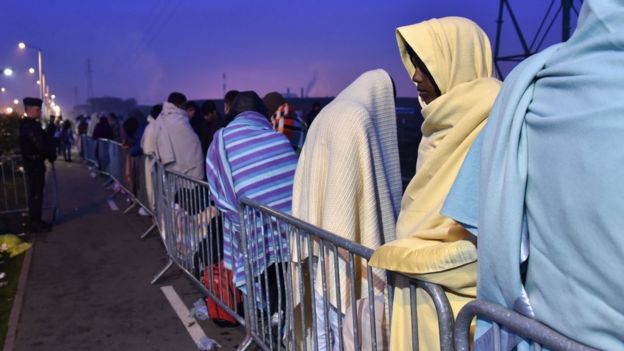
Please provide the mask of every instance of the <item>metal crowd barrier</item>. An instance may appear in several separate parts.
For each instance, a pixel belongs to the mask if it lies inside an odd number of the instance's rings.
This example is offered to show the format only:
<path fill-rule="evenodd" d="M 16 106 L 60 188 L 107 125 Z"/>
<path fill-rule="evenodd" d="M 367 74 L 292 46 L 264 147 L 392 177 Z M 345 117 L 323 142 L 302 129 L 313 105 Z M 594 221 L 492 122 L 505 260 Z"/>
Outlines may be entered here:
<path fill-rule="evenodd" d="M 0 214 L 4 214 L 24 212 L 28 212 L 28 185 L 21 155 L 0 156 Z M 56 221 L 58 214 L 58 190 L 56 180 L 56 171 L 53 163 L 46 162 L 46 174 L 43 203 L 43 210 L 52 210 L 52 222 Z"/>
<path fill-rule="evenodd" d="M 243 245 L 246 250 L 246 257 L 254 257 L 253 253 L 260 249 L 278 252 L 276 262 L 262 262 L 267 268 L 263 274 L 258 274 L 252 266 L 257 263 L 244 260 L 248 286 L 246 298 L 247 333 L 262 350 L 383 350 L 388 349 L 389 329 L 389 313 L 392 302 L 391 293 L 395 274 L 376 270 L 367 264 L 373 250 L 338 236 L 248 199 L 241 199 L 241 219 L 243 226 Z M 453 314 L 443 289 L 437 285 L 405 277 L 410 283 L 411 307 L 417 306 L 416 289 L 421 288 L 432 297 L 437 311 L 440 330 L 440 344 L 442 350 L 453 350 Z M 413 350 L 418 350 L 416 309 L 412 308 Z M 380 289 L 379 284 L 383 284 L 386 277 L 389 285 Z M 320 285 L 322 295 L 312 292 Z M 271 282 L 271 277 L 284 277 Z M 275 296 L 270 296 L 271 290 Z"/>
<path fill-rule="evenodd" d="M 24 170 L 21 156 L 4 156 L 0 157 L 0 214 L 16 212 L 28 211 L 28 193 L 26 176 Z"/>
<path fill-rule="evenodd" d="M 155 223 L 143 234 L 142 238 L 157 229 L 160 233 L 169 260 L 150 283 L 156 284 L 172 266 L 178 267 L 204 295 L 245 328 L 246 337 L 240 345 L 241 350 L 250 347 L 252 343 L 264 350 L 383 350 L 388 348 L 390 317 L 393 283 L 397 274 L 372 268 L 368 264 L 372 250 L 248 199 L 243 199 L 240 204 L 241 232 L 241 246 L 246 258 L 244 263 L 246 288 L 244 294 L 230 283 L 232 273 L 223 267 L 223 238 L 222 229 L 227 218 L 215 207 L 207 183 L 165 168 L 156 161 L 152 170 L 151 184 L 146 184 L 144 158 L 137 158 L 132 165 L 139 187 L 153 188 L 154 204 L 150 206 L 148 196 L 122 180 L 126 154 L 117 144 L 104 140 L 98 140 L 98 152 L 91 154 L 92 142 L 86 141 L 85 158 L 99 167 L 100 171 L 130 190 L 135 202 L 150 210 Z M 416 306 L 416 288 L 422 289 L 431 296 L 438 312 L 441 350 L 453 350 L 453 314 L 443 289 L 436 285 L 404 277 L 409 282 L 412 306 Z M 416 308 L 412 308 L 413 349 L 418 350 L 418 322 L 416 318 Z M 260 251 L 273 251 L 275 259 L 271 262 L 262 259 L 250 260 Z M 314 295 L 315 286 L 322 286 L 321 295 Z M 89 158 L 97 155 L 95 163 Z"/>
<path fill-rule="evenodd" d="M 96 151 L 96 145 L 97 141 L 90 137 L 86 135 L 81 135 L 80 154 L 82 159 L 86 161 L 90 164 L 96 166 L 98 165 Z"/>
<path fill-rule="evenodd" d="M 193 282 L 200 291 L 242 326 L 246 325 L 241 304 L 240 292 L 229 283 L 231 275 L 222 265 L 223 257 L 222 249 L 223 245 L 222 230 L 224 219 L 224 215 L 213 206 L 212 197 L 207 183 L 174 171 L 164 169 L 163 165 L 157 164 L 155 168 L 155 186 L 156 203 L 155 210 L 156 216 L 160 218 L 157 222 L 164 242 L 168 257 L 168 261 L 164 268 L 152 279 L 152 284 L 157 283 L 170 268 L 175 265 Z M 242 343 L 241 350 L 249 345 L 249 340 Z"/>
<path fill-rule="evenodd" d="M 470 326 L 473 319 L 477 317 L 490 321 L 493 325 L 493 350 L 506 350 L 506 346 L 502 342 L 506 339 L 501 336 L 501 328 L 529 342 L 531 350 L 540 350 L 544 348 L 551 350 L 572 351 L 598 351 L 595 349 L 581 344 L 557 332 L 536 320 L 527 317 L 497 304 L 481 300 L 477 300 L 469 303 L 462 308 L 458 315 L 455 326 L 455 347 L 457 351 L 471 351 Z"/>

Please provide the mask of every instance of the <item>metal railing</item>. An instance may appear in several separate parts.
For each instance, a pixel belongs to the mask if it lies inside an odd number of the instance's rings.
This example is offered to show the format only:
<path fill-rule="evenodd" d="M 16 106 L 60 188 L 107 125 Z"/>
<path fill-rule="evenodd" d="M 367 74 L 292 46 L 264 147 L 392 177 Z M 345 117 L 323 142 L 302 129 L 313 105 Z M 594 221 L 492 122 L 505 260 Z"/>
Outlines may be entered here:
<path fill-rule="evenodd" d="M 0 157 L 0 213 L 22 212 L 28 210 L 28 190 L 27 181 L 23 165 L 21 156 L 4 156 Z"/>
<path fill-rule="evenodd" d="M 479 301 L 470 303 L 462 309 L 456 323 L 444 289 L 440 286 L 371 267 L 368 262 L 374 250 L 343 238 L 247 198 L 241 199 L 239 206 L 240 236 L 224 238 L 223 228 L 230 220 L 216 208 L 207 183 L 168 169 L 148 156 L 131 158 L 121 144 L 105 140 L 96 141 L 86 138 L 81 141 L 81 154 L 99 173 L 108 177 L 133 198 L 133 204 L 124 212 L 140 205 L 153 216 L 153 224 L 140 238 L 158 230 L 168 258 L 167 264 L 150 282 L 155 285 L 171 267 L 177 267 L 192 281 L 199 291 L 245 329 L 246 335 L 239 349 L 245 349 L 254 344 L 262 350 L 386 350 L 388 346 L 394 286 L 398 278 L 407 282 L 410 293 L 412 348 L 418 351 L 417 289 L 422 289 L 432 300 L 437 312 L 440 350 L 470 350 L 469 328 L 475 316 L 483 317 L 525 338 L 533 340 L 537 350 L 541 346 L 553 349 L 592 350 L 552 331 L 540 323 L 498 306 Z M 235 285 L 232 281 L 233 272 L 228 270 L 224 252 L 237 239 L 243 253 L 244 285 Z M 266 252 L 271 252 L 271 262 L 264 258 Z M 152 190 L 151 200 L 147 188 Z"/>
<path fill-rule="evenodd" d="M 0 214 L 5 214 L 27 212 L 29 198 L 27 177 L 24 167 L 21 155 L 0 156 Z M 58 203 L 59 199 L 56 178 L 56 171 L 53 163 L 46 163 L 46 177 L 44 187 L 43 210 L 51 210 L 52 223 L 56 221 L 58 214 Z"/>
<path fill-rule="evenodd" d="M 389 314 L 394 278 L 400 274 L 375 269 L 368 264 L 373 250 L 244 197 L 241 201 L 242 242 L 246 252 L 245 257 L 255 257 L 254 252 L 270 250 L 278 253 L 276 262 L 263 262 L 265 269 L 261 274 L 251 265 L 258 264 L 245 259 L 248 287 L 246 297 L 247 333 L 262 350 L 317 350 L 321 349 L 342 350 L 388 350 L 389 324 Z M 421 288 L 432 298 L 438 315 L 441 350 L 453 350 L 453 313 L 443 289 L 437 285 L 404 277 L 409 281 L 412 312 L 413 349 L 418 350 L 418 331 L 416 313 L 416 289 Z"/>
<path fill-rule="evenodd" d="M 254 344 L 264 350 L 287 350 L 294 349 L 383 350 L 388 348 L 390 311 L 392 302 L 393 281 L 398 274 L 373 268 L 368 265 L 372 250 L 248 199 L 242 199 L 240 206 L 240 245 L 245 253 L 245 287 L 239 287 L 224 281 L 231 280 L 232 273 L 225 269 L 223 227 L 228 219 L 215 207 L 207 183 L 168 169 L 155 160 L 152 167 L 145 167 L 146 156 L 131 158 L 121 144 L 106 140 L 96 140 L 83 136 L 81 143 L 81 156 L 100 174 L 110 179 L 106 184 L 115 183 L 133 198 L 133 203 L 125 212 L 134 206 L 141 206 L 153 216 L 153 224 L 141 237 L 145 237 L 158 229 L 168 258 L 167 262 L 150 283 L 156 284 L 171 267 L 178 267 L 200 291 L 246 330 L 246 336 L 239 349 L 245 349 Z M 412 308 L 413 349 L 418 350 L 416 307 L 416 288 L 422 289 L 433 299 L 439 318 L 441 350 L 453 350 L 453 314 L 443 289 L 437 285 L 404 277 L 409 282 Z M 271 263 L 248 259 L 260 250 L 274 250 L 276 259 Z M 146 193 L 149 186 L 153 191 L 153 206 Z M 151 184 L 144 177 L 149 171 Z"/>
<path fill-rule="evenodd" d="M 572 351 L 597 351 L 596 349 L 583 345 L 557 332 L 536 320 L 527 317 L 497 304 L 481 300 L 476 300 L 465 305 L 459 312 L 455 326 L 455 350 L 460 351 L 471 351 L 470 325 L 475 317 L 482 318 L 492 323 L 492 350 L 507 350 L 506 338 L 502 337 L 502 330 L 520 338 L 529 344 L 531 350 L 540 350 L 544 348 L 551 350 Z"/>

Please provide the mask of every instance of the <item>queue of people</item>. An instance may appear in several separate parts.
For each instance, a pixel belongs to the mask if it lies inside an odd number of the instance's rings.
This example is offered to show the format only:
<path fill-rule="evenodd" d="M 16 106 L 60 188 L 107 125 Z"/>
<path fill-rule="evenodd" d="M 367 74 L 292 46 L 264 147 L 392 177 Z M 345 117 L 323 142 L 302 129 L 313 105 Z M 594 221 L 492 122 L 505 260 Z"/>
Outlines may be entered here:
<path fill-rule="evenodd" d="M 518 66 L 504 83 L 495 77 L 490 39 L 478 25 L 466 18 L 450 17 L 435 19 L 397 28 L 398 53 L 417 88 L 424 119 L 415 175 L 403 194 L 401 188 L 393 79 L 382 69 L 365 72 L 341 92 L 327 107 L 315 109 L 303 119 L 279 93 L 269 93 L 262 99 L 254 91 L 233 91 L 226 93 L 223 119 L 218 116 L 214 103 L 208 101 L 200 107 L 188 101 L 183 93 L 173 92 L 162 105 L 153 106 L 146 124 L 123 123 L 133 155 L 146 154 L 161 162 L 165 168 L 208 183 L 215 207 L 224 214 L 223 235 L 224 267 L 232 272 L 234 286 L 245 291 L 244 260 L 251 259 L 253 274 L 262 274 L 284 257 L 271 250 L 255 252 L 258 257 L 243 257 L 238 200 L 247 197 L 375 250 L 370 264 L 376 268 L 372 277 L 357 275 L 355 284 L 372 284 L 376 296 L 388 288 L 382 269 L 397 272 L 442 286 L 455 314 L 468 302 L 481 297 L 539 320 L 585 344 L 600 349 L 622 348 L 624 317 L 624 284 L 617 273 L 624 270 L 624 241 L 619 233 L 623 217 L 618 214 L 624 177 L 617 147 L 617 132 L 624 109 L 620 68 L 624 55 L 623 5 L 614 0 L 585 0 L 577 30 L 568 42 L 553 46 Z M 334 350 L 350 299 L 313 286 L 317 349 Z M 392 350 L 412 349 L 410 291 L 405 279 L 395 281 L 388 348 Z M 52 155 L 43 151 L 43 136 L 26 125 L 37 116 L 35 109 L 27 109 L 23 143 L 38 145 L 36 151 L 24 146 L 29 163 L 33 204 L 38 201 L 42 161 Z M 431 299 L 418 289 L 418 338 L 421 350 L 439 350 L 437 315 Z M 97 122 L 80 121 L 79 134 L 89 134 L 96 138 L 119 138 L 108 116 L 101 116 Z M 488 350 L 494 340 L 490 323 L 480 320 L 475 333 L 475 350 Z M 504 339 L 510 350 L 524 341 L 514 336 Z M 360 287 L 356 299 L 367 298 L 368 290 Z M 146 177 L 150 177 L 154 161 L 148 159 Z M 297 262 L 306 258 L 291 254 L 287 259 Z M 40 216 L 34 208 L 30 217 L 36 222 Z M 319 327 L 329 318 L 329 329 Z M 147 191 L 152 206 L 155 195 Z M 257 243 L 268 238 L 250 238 Z M 347 269 L 342 261 L 337 270 Z"/>

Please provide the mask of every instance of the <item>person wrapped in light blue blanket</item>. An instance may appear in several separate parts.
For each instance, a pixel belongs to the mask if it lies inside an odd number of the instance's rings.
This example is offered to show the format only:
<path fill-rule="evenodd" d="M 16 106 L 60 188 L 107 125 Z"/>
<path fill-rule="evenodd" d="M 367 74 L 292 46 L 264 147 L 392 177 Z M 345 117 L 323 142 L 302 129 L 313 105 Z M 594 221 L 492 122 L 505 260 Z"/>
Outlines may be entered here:
<path fill-rule="evenodd" d="M 585 0 L 575 33 L 566 43 L 555 45 L 525 61 L 513 71 L 505 82 L 485 128 L 473 146 L 447 199 L 442 213 L 460 222 L 478 238 L 479 277 L 478 282 L 478 298 L 500 304 L 540 321 L 561 333 L 589 346 L 608 351 L 624 348 L 624 205 L 624 148 L 620 147 L 624 135 L 624 0 Z M 479 321 L 475 337 L 475 350 L 489 350 L 493 342 L 491 326 L 485 321 Z M 519 338 L 504 332 L 501 337 L 506 350 L 527 344 Z"/>

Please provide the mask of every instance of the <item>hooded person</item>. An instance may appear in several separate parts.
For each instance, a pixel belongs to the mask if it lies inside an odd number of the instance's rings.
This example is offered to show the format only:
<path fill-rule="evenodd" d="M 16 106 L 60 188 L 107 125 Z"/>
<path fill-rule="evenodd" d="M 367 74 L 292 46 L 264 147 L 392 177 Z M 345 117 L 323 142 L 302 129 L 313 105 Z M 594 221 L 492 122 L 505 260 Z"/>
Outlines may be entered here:
<path fill-rule="evenodd" d="M 300 154 L 302 148 L 305 141 L 307 130 L 307 126 L 306 125 L 297 114 L 293 106 L 286 101 L 282 95 L 276 92 L 270 92 L 262 99 L 269 113 L 274 130 L 286 136 L 290 141 L 297 154 Z"/>
<path fill-rule="evenodd" d="M 347 239 L 370 248 L 376 248 L 395 239 L 395 224 L 399 211 L 402 186 L 399 159 L 393 81 L 384 70 L 379 69 L 363 73 L 319 113 L 310 129 L 298 163 L 293 192 L 293 216 Z M 317 311 L 316 332 L 307 334 L 316 335 L 318 350 L 339 349 L 339 338 L 338 321 L 351 306 L 352 293 L 356 300 L 368 297 L 368 287 L 372 287 L 375 295 L 383 295 L 386 284 L 385 273 L 379 270 L 373 271 L 373 281 L 369 281 L 365 262 L 357 261 L 354 280 L 356 291 L 344 288 L 337 294 L 334 269 L 329 269 L 327 294 L 323 297 L 322 269 L 316 269 L 314 292 L 314 305 Z M 347 276 L 347 262 L 342 257 L 337 260 L 340 286 L 345 287 L 350 286 Z M 324 298 L 328 299 L 330 310 L 328 315 L 331 336 L 325 336 Z M 292 252 L 293 260 L 300 263 L 310 255 L 316 256 L 319 252 L 303 253 L 304 257 L 297 257 L 298 252 Z M 333 345 L 326 345 L 326 339 L 334 340 Z M 329 254 L 329 262 L 334 262 L 333 254 Z M 342 308 L 338 312 L 338 299 Z M 371 326 L 364 326 L 365 330 L 369 331 Z M 377 334 L 377 341 L 383 337 Z"/>
<path fill-rule="evenodd" d="M 95 128 L 99 122 L 99 117 L 97 113 L 92 113 L 89 120 L 88 124 L 87 133 L 88 136 L 92 136 L 95 129 Z"/>
<path fill-rule="evenodd" d="M 487 125 L 471 149 L 444 207 L 444 213 L 455 218 L 478 237 L 479 271 L 478 298 L 512 309 L 588 346 L 602 350 L 623 349 L 624 303 L 622 299 L 624 262 L 623 209 L 624 170 L 622 166 L 624 151 L 617 147 L 622 137 L 624 108 L 624 72 L 621 68 L 624 57 L 624 3 L 613 0 L 586 0 L 581 9 L 577 29 L 567 42 L 555 45 L 528 59 L 511 72 L 492 111 Z M 492 346 L 496 341 L 491 323 L 480 319 L 477 324 L 474 346 L 475 350 L 510 349 L 529 350 L 529 343 L 501 328 L 500 345 Z"/>
<path fill-rule="evenodd" d="M 200 180 L 204 179 L 203 154 L 200 141 L 190 125 L 188 114 L 183 108 L 186 101 L 186 97 L 180 93 L 175 92 L 170 94 L 168 101 L 163 103 L 162 111 L 158 119 L 156 133 L 156 155 L 165 168 L 193 177 Z"/>
<path fill-rule="evenodd" d="M 494 78 L 490 40 L 480 27 L 468 19 L 455 17 L 430 20 L 397 29 L 398 47 L 407 71 L 417 85 L 424 121 L 421 128 L 423 136 L 419 146 L 416 173 L 404 193 L 396 229 L 397 240 L 389 243 L 376 250 L 369 264 L 377 267 L 405 274 L 443 286 L 455 314 L 476 295 L 477 249 L 471 241 L 469 233 L 453 220 L 440 214 L 443 203 L 470 147 L 484 125 L 500 88 L 501 82 Z M 412 349 L 410 289 L 406 279 L 398 277 L 395 283 L 390 346 L 392 350 Z M 416 290 L 419 341 L 421 350 L 436 350 L 440 348 L 437 316 L 432 299 L 421 289 Z"/>
<path fill-rule="evenodd" d="M 162 105 L 158 104 L 153 106 L 147 118 L 147 125 L 145 128 L 141 141 L 141 147 L 145 156 L 149 156 L 145 158 L 145 180 L 147 196 L 149 205 L 152 210 L 155 208 L 154 189 L 152 176 L 155 163 L 156 154 L 157 150 L 156 145 L 156 121 L 162 110 Z"/>
<path fill-rule="evenodd" d="M 216 206 L 224 215 L 223 226 L 223 261 L 225 268 L 233 272 L 233 284 L 245 292 L 246 287 L 245 274 L 245 259 L 250 260 L 254 276 L 273 271 L 269 266 L 278 262 L 281 251 L 266 249 L 275 241 L 275 236 L 255 237 L 249 238 L 250 242 L 260 242 L 266 245 L 254 250 L 253 257 L 245 257 L 241 243 L 241 229 L 239 209 L 239 199 L 246 197 L 285 213 L 291 214 L 292 186 L 297 158 L 287 138 L 273 130 L 263 103 L 257 94 L 252 91 L 238 93 L 228 112 L 235 117 L 227 126 L 217 131 L 209 148 L 206 160 L 206 174 L 212 198 Z M 253 231 L 253 233 L 272 233 L 260 225 L 261 229 Z M 271 298 L 278 295 L 273 290 L 267 293 Z M 279 285 L 271 283 L 271 290 Z M 280 250 L 289 250 L 287 245 Z M 273 300 L 270 307 L 276 306 Z M 286 243 L 285 235 L 281 240 Z M 280 286 L 284 287 L 284 281 Z"/>

